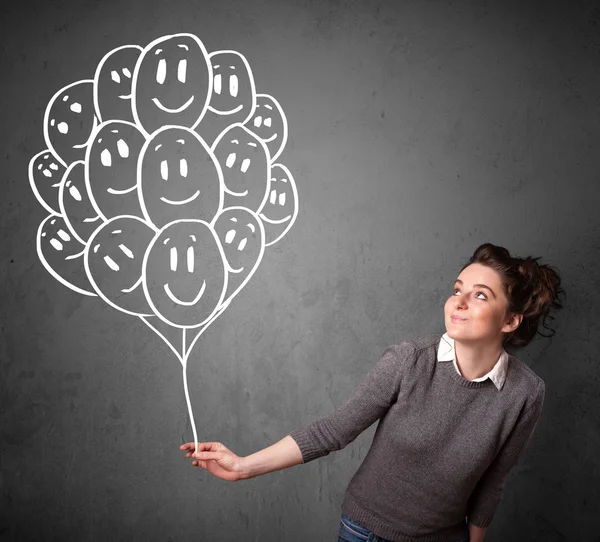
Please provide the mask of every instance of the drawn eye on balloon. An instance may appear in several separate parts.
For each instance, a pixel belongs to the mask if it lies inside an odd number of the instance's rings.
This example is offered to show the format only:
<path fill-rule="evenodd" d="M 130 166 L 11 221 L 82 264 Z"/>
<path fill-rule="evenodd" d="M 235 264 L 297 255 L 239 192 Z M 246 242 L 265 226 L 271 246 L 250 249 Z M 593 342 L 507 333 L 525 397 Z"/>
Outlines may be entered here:
<path fill-rule="evenodd" d="M 123 312 L 140 316 L 150 316 L 154 314 L 147 301 L 142 287 L 142 267 L 144 255 L 156 232 L 142 220 L 135 216 L 118 216 L 106 222 L 94 232 L 87 243 L 84 255 L 84 265 L 92 286 L 99 296 L 110 305 Z"/>
<path fill-rule="evenodd" d="M 222 301 L 226 291 L 228 279 L 223 248 L 213 228 L 206 222 L 199 220 L 179 220 L 168 224 L 161 229 L 151 242 L 145 254 L 143 265 L 142 282 L 146 296 L 154 313 L 165 322 L 173 326 L 189 328 L 197 327 L 208 321 Z"/>
<path fill-rule="evenodd" d="M 256 211 L 263 205 L 268 193 L 270 177 L 270 159 L 268 149 L 262 140 L 241 124 L 234 124 L 222 133 L 214 142 L 212 148 L 215 156 L 221 165 L 223 171 L 224 191 L 224 207 L 244 206 L 251 210 Z"/>
<path fill-rule="evenodd" d="M 51 213 L 56 214 L 60 214 L 59 201 L 59 189 L 62 178 L 66 169 L 49 150 L 44 150 L 34 156 L 30 161 L 28 174 L 31 187 L 36 197 L 42 206 Z"/>
<path fill-rule="evenodd" d="M 96 70 L 94 80 L 94 104 L 97 117 L 99 121 L 118 120 L 133 122 L 132 99 L 132 90 L 133 74 L 136 63 L 143 49 L 137 45 L 125 45 L 112 50 L 101 59 Z"/>
<path fill-rule="evenodd" d="M 292 175 L 288 168 L 281 164 L 274 164 L 271 169 L 271 179 L 269 196 L 260 210 L 259 215 L 264 224 L 265 234 L 265 245 L 270 246 L 274 244 L 284 236 L 289 230 L 295 221 L 298 213 L 298 195 L 296 185 Z"/>
<path fill-rule="evenodd" d="M 85 183 L 93 205 L 97 213 L 104 219 L 111 218 L 121 215 L 132 215 L 142 217 L 137 182 L 137 168 L 138 158 L 145 141 L 143 134 L 135 124 L 123 121 L 107 121 L 100 124 L 86 153 L 85 166 Z"/>
<path fill-rule="evenodd" d="M 46 108 L 44 118 L 44 136 L 47 146 L 58 160 L 66 167 L 73 162 L 84 159 L 86 148 L 98 123 L 95 113 L 93 98 L 93 80 L 83 80 L 68 85 L 57 92 L 51 99 Z"/>
<path fill-rule="evenodd" d="M 213 77 L 213 87 L 206 113 L 196 129 L 201 136 L 211 145 L 221 132 L 231 125 L 237 123 L 243 124 L 253 115 L 256 104 L 256 92 L 254 79 L 251 68 L 247 60 L 241 53 L 231 50 L 210 52 L 209 56 Z"/>
<path fill-rule="evenodd" d="M 235 296 L 248 282 L 258 267 L 263 256 L 265 248 L 265 234 L 262 222 L 254 212 L 244 207 L 231 207 L 223 210 L 216 219 L 214 228 L 222 244 L 227 265 L 228 277 L 228 286 L 223 305 L 228 305 Z"/>
<path fill-rule="evenodd" d="M 275 98 L 266 94 L 257 94 L 256 99 L 256 106 L 253 117 L 246 122 L 247 127 L 260 138 L 261 138 L 268 147 L 272 163 L 278 158 L 286 144 L 288 133 L 287 119 L 281 106 Z"/>
<path fill-rule="evenodd" d="M 145 219 L 159 229 L 170 222 L 180 219 L 193 219 L 211 222 L 223 206 L 223 174 L 220 165 L 213 152 L 198 134 L 188 128 L 167 126 L 153 133 L 143 146 L 138 163 L 138 187 L 141 206 Z"/>
<path fill-rule="evenodd" d="M 73 291 L 90 296 L 96 296 L 85 272 L 83 259 L 85 246 L 71 232 L 62 216 L 51 214 L 41 222 L 37 232 L 36 245 L 38 257 L 46 269 L 54 278 Z"/>
<path fill-rule="evenodd" d="M 144 48 L 135 66 L 132 89 L 132 107 L 134 120 L 143 130 L 147 136 L 165 125 L 174 125 L 192 128 L 196 127 L 202 118 L 207 108 L 213 84 L 212 71 L 205 46 L 195 35 L 183 33 L 158 38 Z"/>
<path fill-rule="evenodd" d="M 59 207 L 69 229 L 78 241 L 85 244 L 95 229 L 102 223 L 102 219 L 94 207 L 90 198 L 85 182 L 85 163 L 82 161 L 78 161 L 71 164 L 64 173 L 59 190 Z"/>

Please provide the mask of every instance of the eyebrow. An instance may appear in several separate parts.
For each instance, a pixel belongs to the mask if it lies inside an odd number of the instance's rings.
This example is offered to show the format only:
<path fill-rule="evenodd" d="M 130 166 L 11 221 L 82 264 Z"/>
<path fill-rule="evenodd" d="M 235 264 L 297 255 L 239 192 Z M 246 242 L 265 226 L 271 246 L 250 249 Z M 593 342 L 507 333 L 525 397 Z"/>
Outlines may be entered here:
<path fill-rule="evenodd" d="M 475 284 L 472 286 L 484 288 L 490 290 L 495 298 L 496 298 L 496 294 L 494 292 L 491 288 L 484 284 Z M 459 279 L 455 279 L 457 280 L 453 283 L 456 284 L 456 282 L 458 282 L 463 285 L 463 281 Z"/>

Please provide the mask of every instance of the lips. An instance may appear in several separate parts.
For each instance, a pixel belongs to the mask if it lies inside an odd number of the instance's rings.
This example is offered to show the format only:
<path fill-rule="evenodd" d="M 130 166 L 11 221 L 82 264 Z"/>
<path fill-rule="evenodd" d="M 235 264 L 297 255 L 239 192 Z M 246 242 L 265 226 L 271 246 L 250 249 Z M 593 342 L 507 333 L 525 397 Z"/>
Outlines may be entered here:
<path fill-rule="evenodd" d="M 453 315 L 452 314 L 451 319 L 459 321 L 466 321 L 466 318 L 459 317 L 455 315 Z"/>

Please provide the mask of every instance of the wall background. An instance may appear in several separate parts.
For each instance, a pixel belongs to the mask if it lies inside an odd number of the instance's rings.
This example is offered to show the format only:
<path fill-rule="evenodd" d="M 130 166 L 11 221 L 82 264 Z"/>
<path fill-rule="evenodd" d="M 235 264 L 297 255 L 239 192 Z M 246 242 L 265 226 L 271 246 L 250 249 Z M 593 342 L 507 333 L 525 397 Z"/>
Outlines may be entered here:
<path fill-rule="evenodd" d="M 91 76 L 104 53 L 124 43 L 145 44 L 166 33 L 193 32 L 210 50 L 235 48 L 248 58 L 261 91 L 273 94 L 282 104 L 289 122 L 288 144 L 280 159 L 295 174 L 300 200 L 299 216 L 287 236 L 265 255 L 258 271 L 224 314 L 203 334 L 188 371 L 200 441 L 220 440 L 241 456 L 275 443 L 293 429 L 329 413 L 351 393 L 387 345 L 417 334 L 444 332 L 443 306 L 458 271 L 479 244 L 489 241 L 506 247 L 516 256 L 538 256 L 559 269 L 567 295 L 565 308 L 551 325 L 558 330 L 553 340 L 540 339 L 516 354 L 546 380 L 546 406 L 533 443 L 510 476 L 505 495 L 485 541 L 599 541 L 600 468 L 599 334 L 600 190 L 600 10 L 593 2 L 581 3 L 395 1 L 113 1 L 6 2 L 1 6 L 0 199 L 0 409 L 0 540 L 213 540 L 335 540 L 345 486 L 367 453 L 376 423 L 345 449 L 317 461 L 236 484 L 227 483 L 189 465 L 178 450 L 183 438 L 191 440 L 179 364 L 164 344 L 140 322 L 99 300 L 69 291 L 44 270 L 35 251 L 36 228 L 46 214 L 33 195 L 26 176 L 29 159 L 44 147 L 42 123 L 46 103 L 61 86 Z"/>

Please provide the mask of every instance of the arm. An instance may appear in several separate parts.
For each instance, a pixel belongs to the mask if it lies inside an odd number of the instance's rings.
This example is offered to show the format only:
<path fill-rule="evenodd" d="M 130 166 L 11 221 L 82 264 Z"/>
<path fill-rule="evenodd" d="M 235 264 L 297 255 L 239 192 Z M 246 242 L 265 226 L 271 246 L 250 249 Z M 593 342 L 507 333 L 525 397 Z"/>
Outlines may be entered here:
<path fill-rule="evenodd" d="M 412 357 L 415 351 L 415 346 L 408 342 L 404 342 L 399 345 L 389 347 L 384 351 L 376 365 L 372 368 L 350 397 L 329 415 L 302 428 L 293 431 L 288 435 L 295 440 L 302 454 L 303 464 L 343 448 L 352 441 L 363 431 L 384 415 L 397 398 L 404 362 Z"/>
<path fill-rule="evenodd" d="M 288 435 L 273 445 L 263 449 L 246 457 L 242 458 L 241 479 L 249 479 L 260 475 L 294 466 L 302 463 L 302 454 L 296 442 Z"/>
<path fill-rule="evenodd" d="M 469 500 L 468 513 L 468 520 L 470 531 L 472 526 L 483 528 L 488 527 L 491 522 L 497 507 L 502 497 L 506 479 L 510 471 L 517 463 L 532 438 L 543 408 L 545 393 L 545 386 L 542 379 L 538 388 L 538 392 L 531 405 L 522 412 L 513 430 L 496 456 L 477 484 Z"/>
<path fill-rule="evenodd" d="M 488 527 L 479 527 L 469 523 L 469 542 L 483 542 L 485 532 Z"/>

